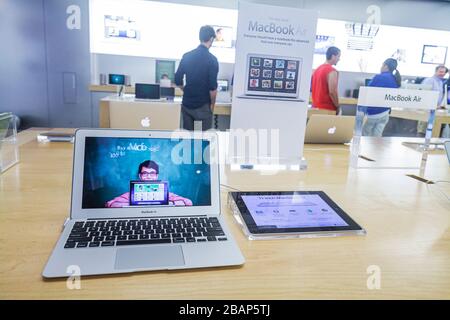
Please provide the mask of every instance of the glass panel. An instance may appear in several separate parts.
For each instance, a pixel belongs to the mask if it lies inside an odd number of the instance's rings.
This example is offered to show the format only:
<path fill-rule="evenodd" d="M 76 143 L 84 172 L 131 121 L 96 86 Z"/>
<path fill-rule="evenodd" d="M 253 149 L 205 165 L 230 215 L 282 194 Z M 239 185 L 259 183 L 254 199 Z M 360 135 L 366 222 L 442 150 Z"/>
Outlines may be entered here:
<path fill-rule="evenodd" d="M 376 137 L 362 136 L 363 129 L 365 118 L 367 111 L 367 107 L 358 106 L 357 109 L 355 126 L 351 149 L 351 159 L 350 166 L 354 168 L 365 168 L 378 169 L 382 168 L 399 169 L 425 169 L 428 153 L 433 152 L 432 130 L 435 118 L 435 109 L 428 112 L 424 111 L 420 111 L 421 118 L 428 119 L 425 138 L 405 137 Z M 395 150 L 394 154 L 389 150 Z M 398 112 L 405 110 L 396 110 Z"/>
<path fill-rule="evenodd" d="M 0 173 L 2 173 L 11 167 L 19 161 L 19 158 L 17 142 L 17 131 L 15 118 L 12 113 L 0 113 Z"/>

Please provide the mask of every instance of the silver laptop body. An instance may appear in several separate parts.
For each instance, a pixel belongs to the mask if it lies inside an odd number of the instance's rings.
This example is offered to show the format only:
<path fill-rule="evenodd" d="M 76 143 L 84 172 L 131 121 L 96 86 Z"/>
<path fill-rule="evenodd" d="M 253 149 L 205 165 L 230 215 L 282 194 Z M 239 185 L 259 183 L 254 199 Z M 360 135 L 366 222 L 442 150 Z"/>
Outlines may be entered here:
<path fill-rule="evenodd" d="M 316 144 L 341 144 L 350 142 L 353 136 L 353 132 L 355 121 L 355 116 L 349 116 L 323 115 L 313 114 L 309 119 L 306 126 L 305 143 Z"/>
<path fill-rule="evenodd" d="M 60 236 L 42 274 L 44 278 L 66 277 L 71 276 L 74 270 L 78 270 L 80 276 L 137 272 L 142 271 L 183 269 L 241 265 L 244 259 L 221 214 L 217 137 L 215 133 L 204 133 L 199 137 L 187 132 L 142 131 L 99 129 L 79 129 L 76 133 L 74 152 L 71 211 Z M 159 179 L 142 180 L 143 185 L 150 188 L 147 193 L 129 189 L 129 202 L 119 202 L 126 198 L 127 186 L 134 179 L 136 170 L 144 170 L 141 179 L 157 174 Z M 107 192 L 113 193 L 119 186 L 123 187 L 112 200 L 106 201 L 104 207 L 102 197 L 109 200 Z M 143 204 L 139 200 L 150 201 L 160 200 L 163 205 Z M 170 192 L 158 192 L 166 185 L 170 186 Z M 158 180 L 169 180 L 159 186 Z M 193 151 L 189 151 L 188 145 L 193 145 Z M 150 159 L 154 163 L 140 161 Z M 184 161 L 191 156 L 194 160 Z M 135 168 L 141 162 L 143 167 Z M 204 156 L 199 158 L 200 151 Z"/>

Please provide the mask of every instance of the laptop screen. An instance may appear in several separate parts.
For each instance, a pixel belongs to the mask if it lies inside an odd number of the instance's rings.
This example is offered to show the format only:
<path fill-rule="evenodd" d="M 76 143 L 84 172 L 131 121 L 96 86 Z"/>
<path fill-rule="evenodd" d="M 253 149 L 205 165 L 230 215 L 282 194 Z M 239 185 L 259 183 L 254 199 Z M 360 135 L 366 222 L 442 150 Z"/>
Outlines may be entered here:
<path fill-rule="evenodd" d="M 161 97 L 175 97 L 175 88 L 170 87 L 170 88 L 165 87 L 161 87 L 160 89 Z"/>
<path fill-rule="evenodd" d="M 122 85 L 126 84 L 125 83 L 125 75 L 117 74 L 109 74 L 109 84 Z"/>
<path fill-rule="evenodd" d="M 82 209 L 121 208 L 139 206 L 178 206 L 182 207 L 191 206 L 211 206 L 211 170 L 210 166 L 209 141 L 197 139 L 172 140 L 168 138 L 138 138 L 86 137 L 85 146 L 82 204 Z"/>
<path fill-rule="evenodd" d="M 160 86 L 156 84 L 146 84 L 136 83 L 135 86 L 135 97 L 138 99 L 160 99 Z"/>
<path fill-rule="evenodd" d="M 159 181 L 130 181 L 130 206 L 153 205 L 169 205 L 168 188 L 168 181 Z"/>
<path fill-rule="evenodd" d="M 247 75 L 248 82 L 246 86 L 246 92 L 258 94 L 266 94 L 296 97 L 299 79 L 299 74 L 301 63 L 299 60 L 288 59 L 286 58 L 265 57 L 254 55 L 249 55 Z"/>
<path fill-rule="evenodd" d="M 218 85 L 218 89 L 216 89 L 220 92 L 225 92 L 229 90 L 228 81 L 229 80 L 217 80 Z"/>

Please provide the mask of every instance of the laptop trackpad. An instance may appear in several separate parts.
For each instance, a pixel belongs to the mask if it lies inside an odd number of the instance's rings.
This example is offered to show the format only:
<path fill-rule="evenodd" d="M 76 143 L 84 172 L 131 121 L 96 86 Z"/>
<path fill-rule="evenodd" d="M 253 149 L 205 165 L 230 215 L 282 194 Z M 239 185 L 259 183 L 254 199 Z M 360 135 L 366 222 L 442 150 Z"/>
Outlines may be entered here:
<path fill-rule="evenodd" d="M 177 266 L 183 266 L 185 263 L 181 246 L 174 246 L 146 246 L 145 247 L 139 246 L 130 248 L 120 248 L 117 250 L 116 257 L 115 268 L 120 270 L 125 269 L 135 269 L 156 268 L 161 267 L 161 268 Z"/>

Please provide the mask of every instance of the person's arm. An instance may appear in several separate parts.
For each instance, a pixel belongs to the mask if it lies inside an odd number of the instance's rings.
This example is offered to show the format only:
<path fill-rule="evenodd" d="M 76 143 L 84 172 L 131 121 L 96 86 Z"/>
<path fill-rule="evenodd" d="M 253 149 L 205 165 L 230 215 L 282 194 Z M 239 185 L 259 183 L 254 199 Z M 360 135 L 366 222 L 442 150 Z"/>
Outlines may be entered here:
<path fill-rule="evenodd" d="M 430 85 L 432 86 L 432 90 L 437 90 L 434 87 L 434 82 L 432 78 L 427 78 L 423 80 L 421 84 L 426 85 Z"/>
<path fill-rule="evenodd" d="M 329 94 L 332 101 L 336 108 L 336 114 L 338 114 L 340 110 L 339 102 L 338 89 L 338 75 L 337 71 L 333 71 L 328 74 L 328 84 Z"/>
<path fill-rule="evenodd" d="M 216 90 L 210 91 L 211 108 L 211 111 L 214 111 L 214 107 L 216 102 L 217 92 L 217 88 Z"/>
<path fill-rule="evenodd" d="M 179 196 L 179 195 L 173 193 L 169 193 L 169 202 L 176 206 L 193 206 L 193 204 L 191 200 L 187 198 Z"/>
<path fill-rule="evenodd" d="M 123 207 L 129 205 L 129 196 L 130 196 L 129 192 L 127 192 L 109 201 L 105 204 L 105 207 L 110 208 L 114 208 Z"/>
<path fill-rule="evenodd" d="M 209 69 L 209 73 L 208 75 L 209 81 L 209 85 L 211 105 L 211 111 L 214 111 L 214 107 L 216 102 L 217 92 L 218 82 L 217 84 L 217 79 L 219 68 L 219 66 L 217 60 L 214 60 Z"/>
<path fill-rule="evenodd" d="M 184 88 L 184 84 L 183 79 L 185 74 L 184 65 L 184 59 L 182 58 L 179 65 L 177 70 L 175 74 L 175 83 L 182 91 Z"/>

